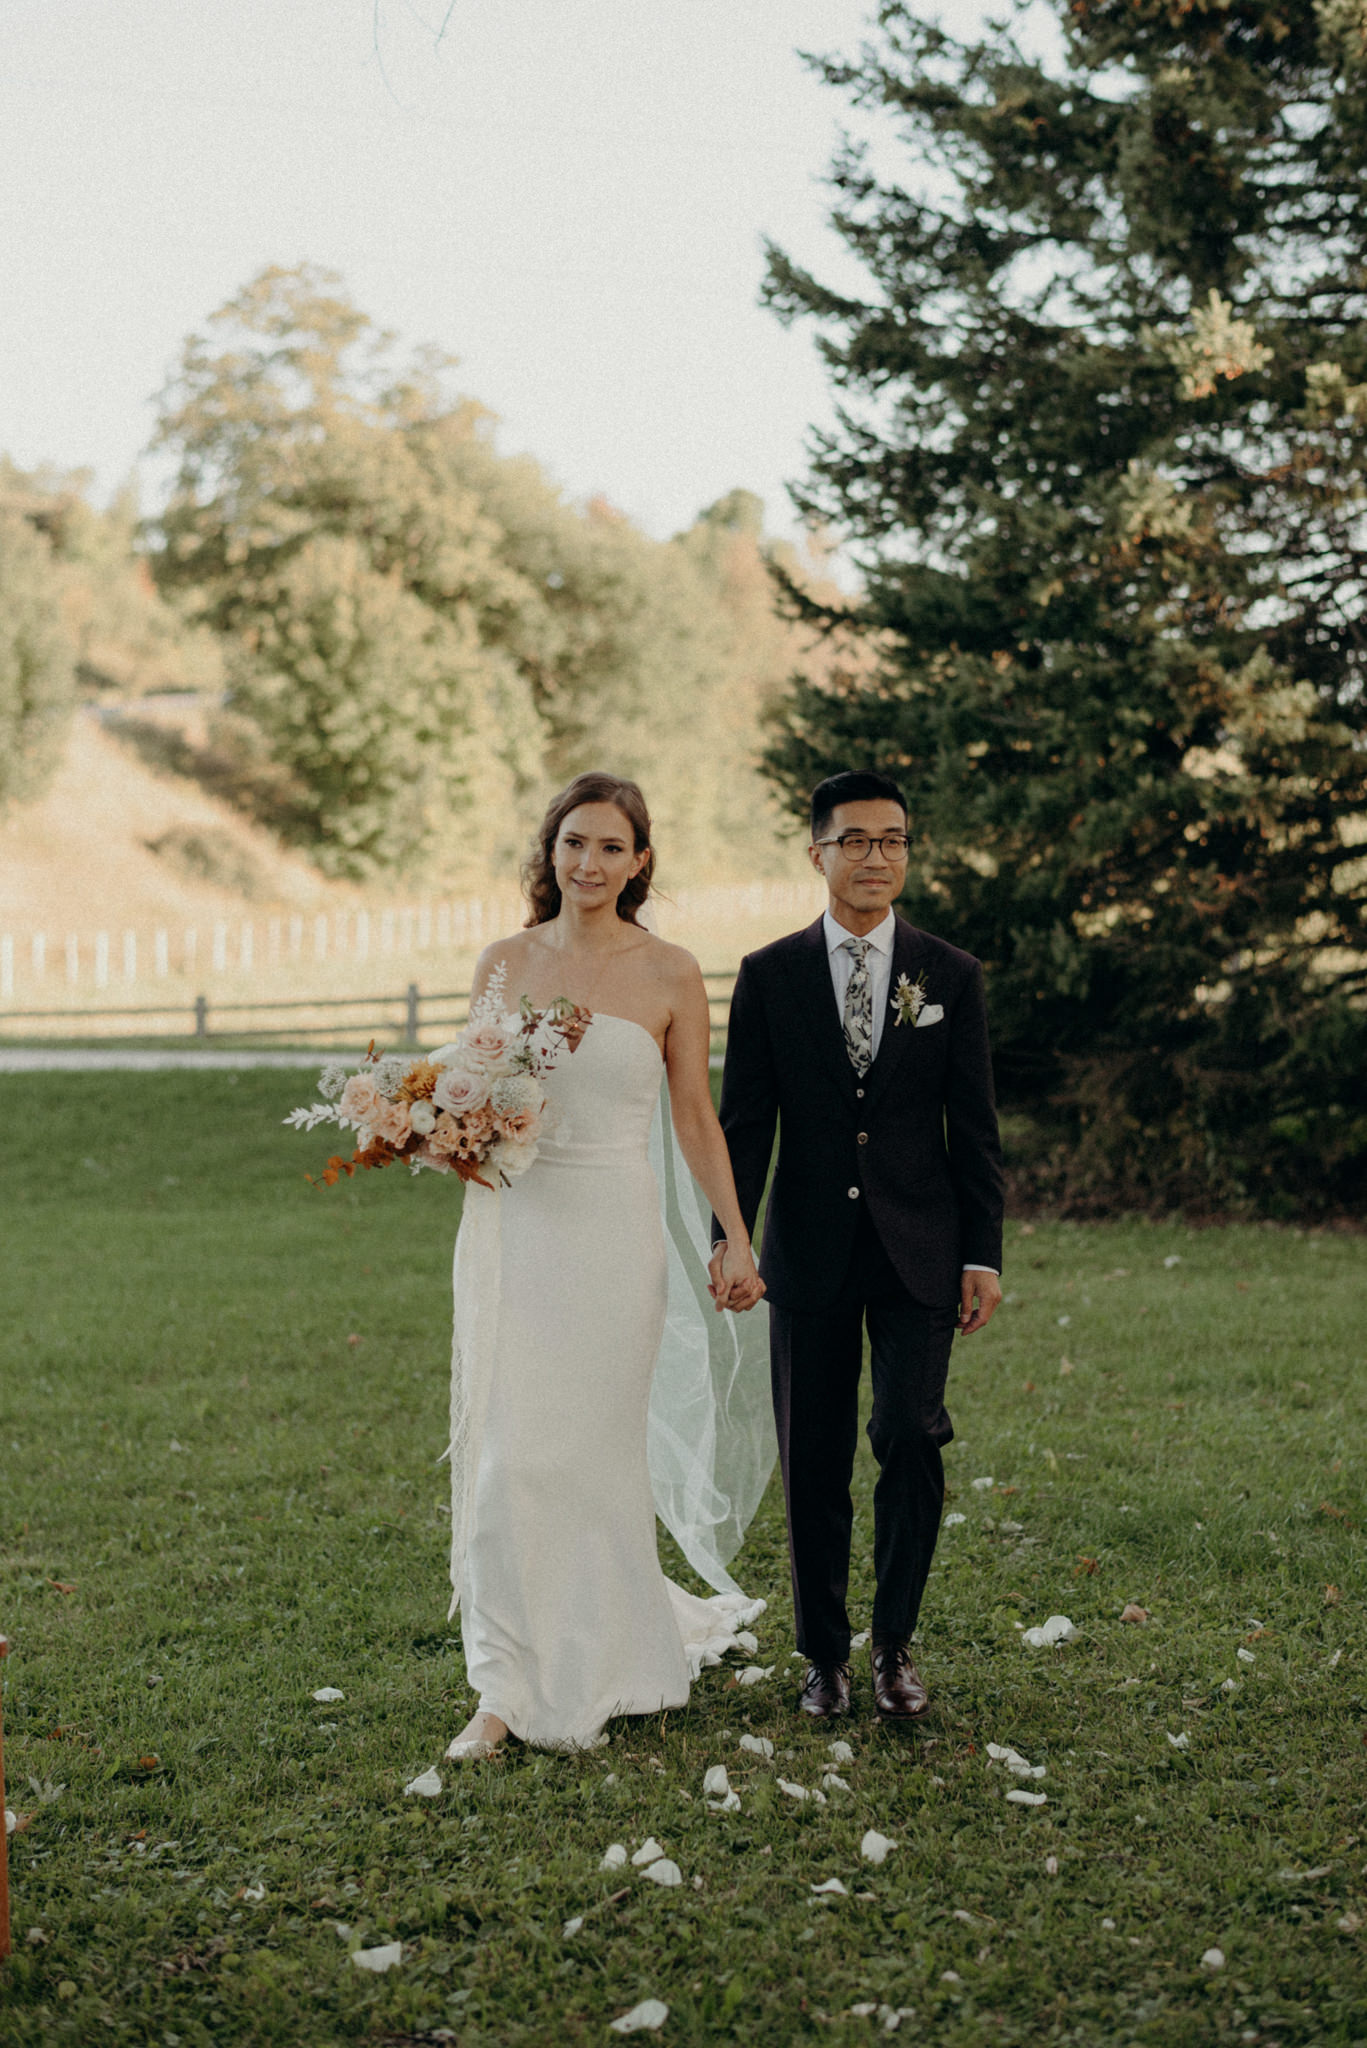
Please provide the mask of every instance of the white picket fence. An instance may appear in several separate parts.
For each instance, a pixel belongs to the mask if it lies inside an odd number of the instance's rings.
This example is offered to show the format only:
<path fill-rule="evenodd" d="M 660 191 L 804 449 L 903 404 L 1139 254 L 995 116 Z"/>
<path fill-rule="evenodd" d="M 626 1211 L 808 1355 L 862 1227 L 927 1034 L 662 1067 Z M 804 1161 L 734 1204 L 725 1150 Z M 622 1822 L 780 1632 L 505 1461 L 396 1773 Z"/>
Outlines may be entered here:
<path fill-rule="evenodd" d="M 51 992 L 62 983 L 68 992 L 125 990 L 175 977 L 188 981 L 231 975 L 249 977 L 293 963 L 364 962 L 377 958 L 408 959 L 431 952 L 467 953 L 520 924 L 526 912 L 520 895 L 509 889 L 482 897 L 382 907 L 216 919 L 207 924 L 132 926 L 55 935 L 43 930 L 0 933 L 0 1005 Z M 676 892 L 665 915 L 719 921 L 785 915 L 809 919 L 817 901 L 812 881 L 767 880 L 753 883 Z"/>

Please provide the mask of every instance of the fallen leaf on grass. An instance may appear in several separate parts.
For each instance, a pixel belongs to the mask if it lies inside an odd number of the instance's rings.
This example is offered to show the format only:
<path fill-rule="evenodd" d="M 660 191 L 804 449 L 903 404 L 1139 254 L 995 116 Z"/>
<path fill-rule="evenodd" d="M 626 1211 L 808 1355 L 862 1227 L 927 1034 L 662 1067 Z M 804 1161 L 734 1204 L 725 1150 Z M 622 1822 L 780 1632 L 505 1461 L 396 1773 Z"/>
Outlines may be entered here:
<path fill-rule="evenodd" d="M 351 1961 L 358 1968 L 374 1973 L 384 1973 L 401 1962 L 403 1953 L 402 1943 L 396 1942 L 351 1952 Z"/>
<path fill-rule="evenodd" d="M 895 1841 L 870 1828 L 864 1835 L 860 1845 L 860 1854 L 863 1859 L 875 1865 L 881 1865 L 889 1853 L 898 1846 Z"/>
<path fill-rule="evenodd" d="M 624 1845 L 614 1842 L 605 1852 L 600 1862 L 599 1870 L 609 1870 L 623 1867 L 627 1861 L 627 1851 Z"/>
<path fill-rule="evenodd" d="M 46 1583 L 52 1589 L 63 1595 L 73 1594 L 77 1589 L 77 1582 L 66 1582 L 49 1578 Z"/>
<path fill-rule="evenodd" d="M 1323 1599 L 1326 1606 L 1334 1606 L 1340 1604 L 1341 1596 L 1340 1588 L 1334 1584 L 1327 1584 L 1324 1589 Z"/>
<path fill-rule="evenodd" d="M 1072 1641 L 1077 1636 L 1077 1629 L 1068 1617 L 1056 1614 L 1051 1616 L 1041 1625 L 1027 1629 L 1022 1634 L 1022 1643 L 1033 1648 L 1057 1646 Z"/>
<path fill-rule="evenodd" d="M 658 2030 L 668 2016 L 669 2008 L 664 2002 L 656 1999 L 646 1999 L 609 2024 L 610 2029 L 623 2035 L 646 2030 Z"/>
<path fill-rule="evenodd" d="M 438 1798 L 443 1790 L 442 1780 L 436 1767 L 431 1767 L 404 1785 L 404 1796 L 416 1796 L 424 1798 Z"/>
<path fill-rule="evenodd" d="M 343 1701 L 345 1694 L 337 1688 L 332 1686 L 324 1686 L 312 1692 L 311 1698 L 314 1702 L 322 1704 L 330 1704 Z"/>
<path fill-rule="evenodd" d="M 822 1883 L 813 1883 L 810 1888 L 815 1895 L 848 1896 L 847 1888 L 838 1877 L 832 1877 Z"/>
<path fill-rule="evenodd" d="M 1032 1807 L 1042 1806 L 1047 1802 L 1047 1795 L 1043 1793 L 1030 1792 L 1019 1788 L 1013 1788 L 1006 1793 L 1005 1798 L 1009 1802 Z"/>
<path fill-rule="evenodd" d="M 769 1739 L 744 1733 L 739 1740 L 739 1746 L 742 1751 L 769 1759 L 774 1756 L 774 1743 Z"/>
<path fill-rule="evenodd" d="M 1128 1602 L 1123 1609 L 1119 1618 L 1122 1623 L 1133 1624 L 1146 1624 L 1150 1618 L 1149 1611 L 1135 1602 Z"/>

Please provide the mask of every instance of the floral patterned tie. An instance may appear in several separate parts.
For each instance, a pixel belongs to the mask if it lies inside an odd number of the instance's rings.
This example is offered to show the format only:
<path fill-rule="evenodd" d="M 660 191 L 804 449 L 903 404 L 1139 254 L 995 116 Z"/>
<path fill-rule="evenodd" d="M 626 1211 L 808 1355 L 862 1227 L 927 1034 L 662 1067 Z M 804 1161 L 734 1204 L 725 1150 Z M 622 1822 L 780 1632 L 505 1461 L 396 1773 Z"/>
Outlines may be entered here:
<path fill-rule="evenodd" d="M 855 964 L 845 993 L 843 1019 L 843 1027 L 848 1054 L 857 1074 L 862 1078 L 871 1066 L 873 1058 L 872 983 L 867 961 L 870 941 L 851 937 L 841 944 L 852 955 Z"/>

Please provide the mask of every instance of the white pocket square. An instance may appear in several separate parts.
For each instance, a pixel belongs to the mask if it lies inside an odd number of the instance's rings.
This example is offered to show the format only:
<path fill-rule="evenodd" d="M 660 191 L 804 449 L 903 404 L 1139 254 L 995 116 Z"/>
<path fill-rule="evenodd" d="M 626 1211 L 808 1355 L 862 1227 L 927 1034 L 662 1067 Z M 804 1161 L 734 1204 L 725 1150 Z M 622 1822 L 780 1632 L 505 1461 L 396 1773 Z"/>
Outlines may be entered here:
<path fill-rule="evenodd" d="M 922 1028 L 939 1023 L 944 1018 L 944 1009 L 942 1005 L 936 1004 L 930 1004 L 922 1007 L 915 1020 L 915 1028 Z"/>

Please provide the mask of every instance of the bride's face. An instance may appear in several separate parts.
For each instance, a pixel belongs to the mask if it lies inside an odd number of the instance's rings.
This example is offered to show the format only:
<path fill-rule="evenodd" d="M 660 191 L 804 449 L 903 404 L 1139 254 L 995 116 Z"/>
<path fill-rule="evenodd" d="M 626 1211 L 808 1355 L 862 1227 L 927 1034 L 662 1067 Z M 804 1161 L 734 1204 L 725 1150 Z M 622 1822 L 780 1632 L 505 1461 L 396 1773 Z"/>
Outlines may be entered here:
<path fill-rule="evenodd" d="M 589 908 L 615 904 L 621 892 L 643 867 L 648 854 L 636 851 L 632 823 L 616 805 L 606 802 L 580 804 L 565 817 L 552 849 L 553 871 L 563 899 Z"/>

